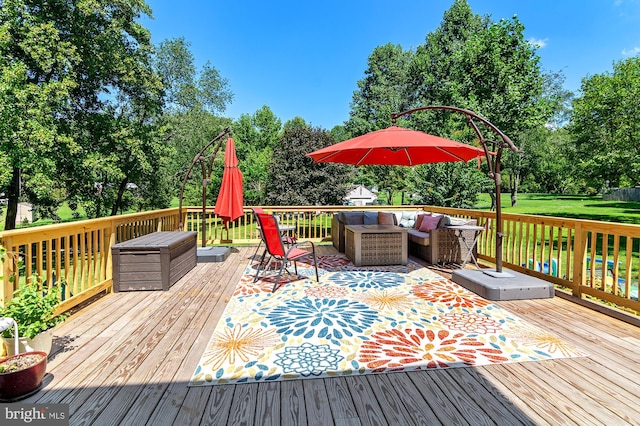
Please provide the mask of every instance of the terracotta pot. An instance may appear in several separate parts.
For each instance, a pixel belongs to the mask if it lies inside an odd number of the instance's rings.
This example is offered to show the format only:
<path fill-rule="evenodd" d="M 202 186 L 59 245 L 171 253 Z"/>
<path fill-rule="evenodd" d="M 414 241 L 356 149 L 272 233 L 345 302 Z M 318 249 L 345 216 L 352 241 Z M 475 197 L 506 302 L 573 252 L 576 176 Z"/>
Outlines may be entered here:
<path fill-rule="evenodd" d="M 38 351 L 46 352 L 48 356 L 51 350 L 53 337 L 53 328 L 40 333 L 32 339 L 24 337 L 19 337 L 19 353 Z M 5 346 L 6 356 L 15 355 L 14 344 L 14 338 L 6 338 L 2 337 Z M 0 355 L 2 352 L 2 348 L 0 348 Z"/>
<path fill-rule="evenodd" d="M 5 401 L 18 399 L 19 397 L 27 395 L 39 387 L 46 372 L 47 353 L 40 351 L 23 353 L 0 359 L 0 363 L 12 359 L 37 354 L 43 356 L 41 361 L 22 370 L 4 373 L 0 373 L 0 399 Z"/>

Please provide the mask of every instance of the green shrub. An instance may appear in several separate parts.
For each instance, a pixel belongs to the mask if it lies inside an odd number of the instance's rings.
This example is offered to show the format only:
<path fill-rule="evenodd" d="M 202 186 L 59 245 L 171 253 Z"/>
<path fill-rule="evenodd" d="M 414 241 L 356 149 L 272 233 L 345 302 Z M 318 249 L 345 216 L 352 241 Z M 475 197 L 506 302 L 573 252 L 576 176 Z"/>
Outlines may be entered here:
<path fill-rule="evenodd" d="M 66 314 L 55 316 L 54 314 L 60 301 L 61 287 L 57 285 L 47 288 L 42 285 L 42 278 L 37 275 L 32 275 L 24 285 L 20 285 L 17 290 L 13 293 L 13 296 L 0 311 L 0 317 L 8 317 L 14 319 L 18 326 L 18 331 L 21 337 L 33 338 L 40 333 L 49 329 L 62 322 L 67 318 Z M 3 337 L 12 338 L 14 333 L 12 327 L 3 332 Z M 0 247 L 0 255 L 4 261 L 4 248 Z"/>

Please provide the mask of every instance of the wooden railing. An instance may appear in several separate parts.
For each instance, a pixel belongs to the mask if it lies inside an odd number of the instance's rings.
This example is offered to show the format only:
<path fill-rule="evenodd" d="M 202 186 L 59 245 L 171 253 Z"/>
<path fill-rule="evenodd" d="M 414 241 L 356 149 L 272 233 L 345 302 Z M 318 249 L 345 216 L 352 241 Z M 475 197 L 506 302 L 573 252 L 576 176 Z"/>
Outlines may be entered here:
<path fill-rule="evenodd" d="M 331 240 L 331 221 L 333 214 L 347 209 L 377 211 L 382 208 L 369 206 L 356 208 L 340 206 L 324 206 L 320 207 L 312 206 L 262 206 L 265 212 L 277 215 L 281 225 L 293 226 L 295 235 L 301 239 L 319 242 Z M 235 244 L 258 244 L 260 236 L 250 207 L 245 207 L 245 215 L 230 224 L 228 234 L 224 228 L 222 221 L 213 214 L 213 208 L 206 210 L 205 224 L 207 245 L 223 244 L 231 241 Z M 191 208 L 186 208 L 186 216 L 184 230 L 198 232 L 198 241 L 200 242 L 203 228 L 202 221 L 202 208 Z M 384 211 L 423 211 L 422 206 L 385 206 Z"/>
<path fill-rule="evenodd" d="M 17 286 L 24 283 L 27 277 L 37 274 L 42 277 L 46 286 L 58 285 L 62 287 L 63 300 L 57 312 L 64 312 L 105 290 L 111 290 L 112 280 L 111 246 L 119 242 L 160 230 L 172 230 L 178 227 L 178 208 L 165 210 L 95 219 L 63 224 L 18 229 L 0 233 L 0 242 L 8 251 L 3 267 L 3 281 L 0 287 L 0 304 L 10 299 Z"/>
<path fill-rule="evenodd" d="M 110 246 L 118 242 L 160 230 L 176 230 L 182 221 L 184 230 L 199 232 L 199 245 L 204 228 L 206 245 L 231 244 L 253 244 L 259 242 L 259 234 L 250 208 L 246 206 L 244 216 L 229 224 L 228 231 L 213 213 L 213 208 L 206 209 L 203 223 L 201 207 L 183 208 L 183 221 L 178 220 L 178 209 L 172 209 L 63 224 L 8 231 L 0 234 L 0 242 L 13 254 L 12 261 L 4 262 L 4 284 L 0 289 L 0 301 L 8 301 L 16 285 L 35 272 L 42 275 L 50 286 L 55 283 L 63 285 L 65 298 L 60 307 L 60 311 L 67 310 L 99 292 L 112 289 Z M 638 282 L 640 278 L 640 226 L 605 222 L 503 213 L 503 266 L 541 278 L 556 284 L 557 289 L 581 298 L 587 295 L 639 313 Z M 475 219 L 485 228 L 478 241 L 479 258 L 491 263 L 495 261 L 495 212 L 424 206 L 376 206 L 356 207 L 334 206 L 325 207 L 265 206 L 264 210 L 278 215 L 282 224 L 293 226 L 298 239 L 330 242 L 332 214 L 342 210 L 428 211 Z M 21 257 L 25 264 L 18 269 L 16 257 Z M 17 275 L 18 279 L 9 282 L 10 275 Z"/>

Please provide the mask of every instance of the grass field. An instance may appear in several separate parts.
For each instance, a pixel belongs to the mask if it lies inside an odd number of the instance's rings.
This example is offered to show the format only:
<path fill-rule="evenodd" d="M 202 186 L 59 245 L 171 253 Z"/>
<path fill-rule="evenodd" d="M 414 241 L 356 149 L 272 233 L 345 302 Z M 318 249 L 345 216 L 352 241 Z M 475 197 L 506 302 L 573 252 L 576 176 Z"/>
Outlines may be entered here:
<path fill-rule="evenodd" d="M 511 208 L 510 194 L 502 194 L 502 211 L 506 213 L 528 214 L 594 220 L 622 223 L 640 224 L 640 202 L 605 201 L 599 196 L 594 196 L 543 194 L 519 194 L 517 205 Z M 489 211 L 491 203 L 489 194 L 482 194 L 475 208 Z"/>

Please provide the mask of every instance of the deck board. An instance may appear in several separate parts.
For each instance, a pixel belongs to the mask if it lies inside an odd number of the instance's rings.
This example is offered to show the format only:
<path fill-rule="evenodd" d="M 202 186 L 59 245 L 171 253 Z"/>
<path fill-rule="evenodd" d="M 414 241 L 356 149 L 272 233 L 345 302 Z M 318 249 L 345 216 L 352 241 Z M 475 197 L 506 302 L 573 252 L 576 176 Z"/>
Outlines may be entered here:
<path fill-rule="evenodd" d="M 405 425 L 409 424 L 409 414 L 401 395 L 394 389 L 392 384 L 387 377 L 376 376 L 371 378 L 353 377 L 349 378 L 351 391 L 357 411 L 360 417 L 367 419 L 367 424 L 375 424 L 376 421 L 386 420 L 386 422 L 379 424 L 401 425 Z"/>
<path fill-rule="evenodd" d="M 391 374 L 374 378 L 388 382 L 388 388 L 393 389 L 397 392 L 398 396 L 403 402 L 404 406 L 402 412 L 406 417 L 404 424 L 445 424 L 442 419 L 447 418 L 452 419 L 449 424 L 468 425 L 467 420 L 458 415 L 457 407 L 445 400 L 444 396 L 435 382 L 431 381 L 416 384 L 420 377 L 414 377 L 410 374 L 404 373 Z"/>
<path fill-rule="evenodd" d="M 304 402 L 304 390 L 301 381 L 295 380 L 297 381 L 286 381 L 280 383 L 281 393 L 281 407 L 280 411 L 281 415 L 281 426 L 302 425 L 307 424 L 307 420 Z"/>
<path fill-rule="evenodd" d="M 55 330 L 56 337 L 43 390 L 25 401 L 46 403 L 61 402 L 70 404 L 71 424 L 158 425 L 214 425 L 237 424 L 274 425 L 413 425 L 417 424 L 476 425 L 636 424 L 640 416 L 640 373 L 639 328 L 561 298 L 495 302 L 500 306 L 588 353 L 587 357 L 446 370 L 191 388 L 187 385 L 193 371 L 255 247 L 234 247 L 226 261 L 199 264 L 167 291 L 141 291 L 106 294 L 75 313 Z M 319 245 L 320 254 L 333 253 L 333 247 Z"/>
<path fill-rule="evenodd" d="M 384 416 L 382 409 L 375 398 L 368 381 L 363 377 L 345 377 L 343 381 L 347 384 L 354 405 L 361 425 L 386 425 L 388 424 Z"/>

